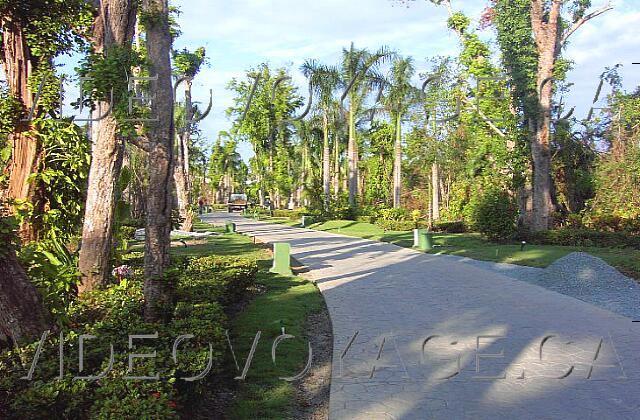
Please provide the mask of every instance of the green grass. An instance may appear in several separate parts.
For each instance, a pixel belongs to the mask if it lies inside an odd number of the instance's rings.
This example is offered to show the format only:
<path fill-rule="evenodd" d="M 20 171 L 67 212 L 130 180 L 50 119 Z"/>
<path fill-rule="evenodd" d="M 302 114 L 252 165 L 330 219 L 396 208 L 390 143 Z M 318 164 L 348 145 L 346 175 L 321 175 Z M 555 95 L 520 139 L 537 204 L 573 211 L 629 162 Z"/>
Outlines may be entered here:
<path fill-rule="evenodd" d="M 243 368 L 256 333 L 261 330 L 261 337 L 246 378 L 243 382 L 239 381 L 238 394 L 229 410 L 228 417 L 236 419 L 280 419 L 289 417 L 295 398 L 295 387 L 290 383 L 279 379 L 279 377 L 293 376 L 303 368 L 307 359 L 307 341 L 302 338 L 306 318 L 311 314 L 321 310 L 324 304 L 323 298 L 314 284 L 296 276 L 281 276 L 268 273 L 271 257 L 267 250 L 254 244 L 249 237 L 238 234 L 223 234 L 205 239 L 206 243 L 187 247 L 175 246 L 171 249 L 172 254 L 177 255 L 202 256 L 207 255 L 235 255 L 257 260 L 260 269 L 256 281 L 266 290 L 231 321 L 230 334 L 235 354 L 241 369 Z M 282 341 L 277 350 L 276 366 L 271 361 L 271 347 L 275 338 L 280 335 L 283 325 L 287 334 L 293 334 L 297 338 Z M 212 231 L 220 233 L 224 230 L 198 221 L 194 225 L 194 231 Z M 236 375 L 235 368 L 231 357 L 228 358 Z"/>
<path fill-rule="evenodd" d="M 321 310 L 323 303 L 321 296 L 315 285 L 300 278 L 289 276 L 275 276 L 262 270 L 258 278 L 268 291 L 253 301 L 248 308 L 234 320 L 232 327 L 232 341 L 242 370 L 256 333 L 261 330 L 261 337 L 246 378 L 230 411 L 230 417 L 236 419 L 280 419 L 290 417 L 290 411 L 295 395 L 294 385 L 278 378 L 296 375 L 305 365 L 307 358 L 307 342 L 302 336 L 304 329 L 304 321 L 310 314 Z M 280 335 L 283 325 L 287 334 L 295 335 L 295 339 L 285 340 L 278 346 L 275 366 L 271 358 L 271 348 L 275 338 Z"/>
<path fill-rule="evenodd" d="M 442 245 L 428 252 L 456 255 L 480 260 L 491 261 L 544 268 L 559 258 L 576 251 L 586 252 L 599 257 L 626 274 L 640 280 L 640 251 L 631 249 L 622 249 L 591 247 L 580 247 L 541 245 L 527 245 L 524 250 L 520 252 L 520 244 L 497 244 L 489 242 L 476 233 L 453 234 L 437 233 L 433 235 L 435 244 Z M 335 220 L 313 224 L 309 228 L 352 236 L 392 243 L 404 247 L 411 247 L 413 243 L 413 233 L 409 231 L 384 231 L 375 225 L 362 222 L 343 220 Z"/>

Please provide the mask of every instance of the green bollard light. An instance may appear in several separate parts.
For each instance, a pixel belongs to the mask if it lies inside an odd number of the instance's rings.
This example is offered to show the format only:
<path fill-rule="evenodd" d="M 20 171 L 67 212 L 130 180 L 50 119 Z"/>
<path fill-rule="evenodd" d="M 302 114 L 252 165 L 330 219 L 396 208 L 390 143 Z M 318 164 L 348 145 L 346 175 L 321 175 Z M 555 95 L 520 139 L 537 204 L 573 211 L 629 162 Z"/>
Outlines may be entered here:
<path fill-rule="evenodd" d="M 236 231 L 236 224 L 230 221 L 227 221 L 225 224 L 225 232 L 228 233 L 235 233 Z"/>
<path fill-rule="evenodd" d="M 272 267 L 268 272 L 284 275 L 291 275 L 293 274 L 290 267 L 290 244 L 283 242 L 273 243 L 273 263 Z"/>
<path fill-rule="evenodd" d="M 432 250 L 433 246 L 433 233 L 426 230 L 422 229 L 418 232 L 418 249 L 422 251 Z"/>

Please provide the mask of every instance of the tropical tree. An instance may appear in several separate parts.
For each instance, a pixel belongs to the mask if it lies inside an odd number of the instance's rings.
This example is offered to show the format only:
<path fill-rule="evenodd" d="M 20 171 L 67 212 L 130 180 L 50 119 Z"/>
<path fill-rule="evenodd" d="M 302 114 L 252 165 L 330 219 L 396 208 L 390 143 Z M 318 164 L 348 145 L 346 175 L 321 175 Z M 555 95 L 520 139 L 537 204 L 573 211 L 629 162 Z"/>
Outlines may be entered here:
<path fill-rule="evenodd" d="M 496 0 L 493 8 L 489 10 L 489 17 L 495 24 L 504 64 L 514 86 L 512 99 L 514 104 L 524 118 L 522 124 L 528 132 L 533 168 L 533 209 L 529 227 L 534 231 L 547 230 L 551 225 L 551 213 L 554 209 L 551 170 L 551 138 L 553 99 L 556 83 L 563 78 L 568 68 L 568 63 L 562 59 L 561 54 L 572 34 L 588 21 L 612 9 L 612 5 L 608 3 L 591 13 L 586 13 L 591 6 L 591 0 Z M 568 4 L 570 17 L 563 19 L 562 8 Z"/>
<path fill-rule="evenodd" d="M 336 105 L 333 96 L 340 83 L 340 74 L 338 68 L 321 64 L 314 60 L 306 60 L 301 69 L 305 77 L 309 78 L 311 84 L 315 89 L 319 103 L 317 107 L 322 116 L 323 143 L 322 152 L 322 180 L 325 209 L 328 208 L 331 192 L 331 155 L 329 138 L 330 136 L 330 121 L 332 108 Z M 337 147 L 336 143 L 333 147 Z"/>
<path fill-rule="evenodd" d="M 386 92 L 383 101 L 394 125 L 395 129 L 394 161 L 393 182 L 393 206 L 396 208 L 400 207 L 401 190 L 402 180 L 402 119 L 405 115 L 417 97 L 417 89 L 412 86 L 411 79 L 415 72 L 412 58 L 408 57 L 397 57 L 394 61 L 391 67 L 388 78 L 385 82 L 385 88 Z"/>
<path fill-rule="evenodd" d="M 379 64 L 390 59 L 393 55 L 388 48 L 382 47 L 373 54 L 366 49 L 356 49 L 352 42 L 349 49 L 343 49 L 341 66 L 340 70 L 342 83 L 345 89 L 340 99 L 342 103 L 347 97 L 349 101 L 348 120 L 348 143 L 347 152 L 348 172 L 347 181 L 349 193 L 349 203 L 351 207 L 355 207 L 358 193 L 358 147 L 356 135 L 356 122 L 358 114 L 362 111 L 365 100 L 370 93 L 383 86 L 383 78 L 378 69 Z"/>
<path fill-rule="evenodd" d="M 178 200 L 178 207 L 182 222 L 181 231 L 191 231 L 193 223 L 193 213 L 190 207 L 192 201 L 191 190 L 192 192 L 190 166 L 190 139 L 195 125 L 206 116 L 211 108 L 211 103 L 204 113 L 195 119 L 191 93 L 193 79 L 199 71 L 205 60 L 205 49 L 201 47 L 192 52 L 184 49 L 180 51 L 173 51 L 174 72 L 177 79 L 175 84 L 184 83 L 184 106 L 181 113 L 185 120 L 177 121 L 178 130 L 177 136 L 177 150 L 173 172 L 174 181 L 176 186 L 176 193 Z"/>
<path fill-rule="evenodd" d="M 149 151 L 149 183 L 145 234 L 144 283 L 144 292 L 145 306 L 144 313 L 146 321 L 159 321 L 163 320 L 172 304 L 171 292 L 172 284 L 165 271 L 169 264 L 172 201 L 170 190 L 172 176 L 174 131 L 172 75 L 170 59 L 172 39 L 169 24 L 169 9 L 167 0 L 143 0 L 141 4 L 144 18 L 142 22 L 146 31 L 146 45 L 150 74 L 157 78 L 156 82 L 151 84 L 150 93 L 155 99 L 151 106 L 151 114 L 158 120 L 147 127 L 147 147 Z"/>
<path fill-rule="evenodd" d="M 76 126 L 65 121 L 53 123 L 44 119 L 49 115 L 61 118 L 55 111 L 59 106 L 58 81 L 53 64 L 53 58 L 84 44 L 83 40 L 92 19 L 91 8 L 85 1 L 45 1 L 33 0 L 20 2 L 0 1 L 0 63 L 4 71 L 6 86 L 0 87 L 0 162 L 4 167 L 0 177 L 0 307 L 0 334 L 16 344 L 34 339 L 52 326 L 52 319 L 16 254 L 16 249 L 25 249 L 30 242 L 58 232 L 64 227 L 56 201 L 71 198 L 54 192 L 50 183 L 54 184 L 67 174 L 56 171 L 43 172 L 53 143 L 64 144 L 67 139 L 84 139 Z M 74 209 L 64 233 L 75 229 L 74 219 L 82 205 L 75 199 L 66 204 Z M 15 205 L 20 209 L 20 224 L 16 217 Z M 82 190 L 82 186 L 76 186 L 73 199 Z M 49 36 L 32 36 L 43 31 Z M 73 179 L 75 175 L 72 170 L 69 179 Z M 85 162 L 79 155 L 80 165 Z"/>
<path fill-rule="evenodd" d="M 292 146 L 291 138 L 293 133 L 290 122 L 293 118 L 293 112 L 303 103 L 283 68 L 272 73 L 268 66 L 263 64 L 257 70 L 247 72 L 247 80 L 241 81 L 233 79 L 228 88 L 236 92 L 235 105 L 227 109 L 227 114 L 237 116 L 231 131 L 252 143 L 254 154 L 250 162 L 255 177 L 260 203 L 264 204 L 264 195 L 267 191 L 272 202 L 279 206 L 282 201 L 282 197 L 290 192 L 291 182 L 288 169 L 290 165 L 288 149 Z"/>
<path fill-rule="evenodd" d="M 99 12 L 92 29 L 92 52 L 87 58 L 81 71 L 82 75 L 92 77 L 96 93 L 91 97 L 97 99 L 97 107 L 92 114 L 94 118 L 91 135 L 93 143 L 91 167 L 89 171 L 88 192 L 86 204 L 79 263 L 79 267 L 82 278 L 79 291 L 84 292 L 106 284 L 110 277 L 113 231 L 116 212 L 116 199 L 118 182 L 122 166 L 125 136 L 122 120 L 126 118 L 124 109 L 128 94 L 128 82 L 122 73 L 122 69 L 129 69 L 133 64 L 131 46 L 134 33 L 136 18 L 137 2 L 130 0 L 102 0 L 99 6 Z"/>

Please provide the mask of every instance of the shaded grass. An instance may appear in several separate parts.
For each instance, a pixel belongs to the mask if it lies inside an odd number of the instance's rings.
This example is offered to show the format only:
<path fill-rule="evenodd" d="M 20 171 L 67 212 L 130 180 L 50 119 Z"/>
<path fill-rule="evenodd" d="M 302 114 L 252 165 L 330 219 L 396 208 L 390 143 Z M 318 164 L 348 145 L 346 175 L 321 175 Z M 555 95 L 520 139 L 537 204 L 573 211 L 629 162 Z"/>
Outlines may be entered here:
<path fill-rule="evenodd" d="M 523 251 L 520 251 L 520 244 L 498 244 L 489 242 L 476 233 L 451 234 L 445 233 L 434 233 L 434 243 L 439 246 L 428 252 L 434 254 L 438 253 L 462 256 L 479 260 L 499 262 L 536 267 L 546 267 L 558 259 L 572 252 L 585 252 L 601 258 L 622 272 L 636 279 L 640 279 L 640 251 L 633 249 L 624 249 L 593 247 L 582 247 L 543 245 L 526 245 Z M 409 231 L 384 231 L 377 226 L 369 223 L 344 220 L 334 220 L 321 223 L 312 224 L 309 228 L 325 231 L 329 231 L 355 237 L 388 242 L 400 246 L 410 248 L 413 244 L 413 233 Z"/>
<path fill-rule="evenodd" d="M 266 293 L 255 299 L 246 310 L 235 319 L 232 326 L 232 338 L 240 369 L 244 366 L 255 336 L 260 330 L 261 336 L 246 378 L 229 413 L 230 417 L 236 419 L 281 419 L 290 417 L 292 404 L 295 397 L 295 388 L 292 383 L 278 378 L 292 376 L 300 372 L 305 364 L 308 356 L 307 341 L 302 338 L 305 320 L 310 314 L 321 310 L 323 303 L 321 296 L 315 285 L 298 277 L 272 275 L 261 269 L 259 280 L 267 289 Z M 272 363 L 271 354 L 272 343 L 281 333 L 281 327 L 297 338 L 282 341 L 277 347 L 276 364 Z"/>
<path fill-rule="evenodd" d="M 253 243 L 249 237 L 239 234 L 222 234 L 206 238 L 204 243 L 186 247 L 176 245 L 171 248 L 172 255 L 200 256 L 215 255 L 234 255 L 257 260 L 259 268 L 256 281 L 264 292 L 252 301 L 232 320 L 229 332 L 234 352 L 242 371 L 256 333 L 260 330 L 261 336 L 245 380 L 240 382 L 235 400 L 229 409 L 228 417 L 235 419 L 281 419 L 290 417 L 295 398 L 296 390 L 294 385 L 278 378 L 293 376 L 302 370 L 307 360 L 307 341 L 302 338 L 307 317 L 323 308 L 324 302 L 320 292 L 314 284 L 296 276 L 280 276 L 268 272 L 271 262 L 271 256 L 268 250 Z M 276 365 L 271 361 L 271 349 L 274 339 L 280 335 L 282 327 L 297 338 L 282 341 L 277 348 Z M 194 231 L 224 232 L 222 228 L 194 220 Z M 132 250 L 143 251 L 143 241 L 135 241 Z M 234 362 L 229 356 L 231 372 L 236 375 Z"/>
<path fill-rule="evenodd" d="M 307 341 L 302 338 L 307 317 L 323 308 L 324 302 L 320 293 L 314 284 L 296 276 L 280 276 L 268 272 L 271 262 L 271 255 L 265 248 L 255 245 L 249 237 L 238 234 L 224 234 L 207 239 L 206 244 L 184 248 L 176 247 L 172 248 L 172 255 L 236 255 L 257 260 L 259 269 L 256 281 L 265 292 L 254 300 L 231 321 L 230 335 L 240 370 L 244 367 L 256 333 L 260 330 L 261 336 L 245 380 L 239 382 L 238 394 L 229 410 L 228 417 L 236 419 L 280 419 L 289 417 L 295 398 L 296 390 L 293 383 L 278 379 L 282 377 L 294 376 L 303 369 L 307 359 Z M 277 348 L 276 365 L 271 360 L 271 349 L 274 339 L 280 335 L 282 327 L 297 338 L 282 341 Z M 223 232 L 223 228 L 217 228 L 203 222 L 194 222 L 194 231 Z"/>

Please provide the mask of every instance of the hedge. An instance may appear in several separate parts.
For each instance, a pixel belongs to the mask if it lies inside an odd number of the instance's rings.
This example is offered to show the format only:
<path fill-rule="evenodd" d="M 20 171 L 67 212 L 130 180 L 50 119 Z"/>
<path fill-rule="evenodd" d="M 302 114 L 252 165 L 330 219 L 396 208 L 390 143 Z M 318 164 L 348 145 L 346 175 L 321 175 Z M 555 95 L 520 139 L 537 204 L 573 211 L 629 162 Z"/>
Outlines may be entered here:
<path fill-rule="evenodd" d="M 376 225 L 386 231 L 407 231 L 412 230 L 416 227 L 416 223 L 414 221 L 406 220 L 392 220 L 378 219 L 375 223 Z"/>
<path fill-rule="evenodd" d="M 466 233 L 467 229 L 464 221 L 451 221 L 449 222 L 435 222 L 433 225 L 433 231 L 439 232 L 454 233 Z"/>
<path fill-rule="evenodd" d="M 79 418 L 116 418 L 127 419 L 150 418 L 177 419 L 211 383 L 222 369 L 226 345 L 224 330 L 227 321 L 223 306 L 240 296 L 255 280 L 257 269 L 255 261 L 234 257 L 211 256 L 199 258 L 183 258 L 178 260 L 174 271 L 179 273 L 176 289 L 177 300 L 171 321 L 167 325 L 146 323 L 143 318 L 143 284 L 140 274 L 141 266 L 134 266 L 134 277 L 119 284 L 84 294 L 75 301 L 69 313 L 69 326 L 64 329 L 63 343 L 64 353 L 64 375 L 59 381 L 58 334 L 50 334 L 45 343 L 32 381 L 20 379 L 28 370 L 39 343 L 23 344 L 19 350 L 7 350 L 0 354 L 0 418 Z M 150 353 L 156 350 L 156 359 L 138 359 L 135 363 L 135 372 L 128 374 L 141 376 L 157 372 L 160 380 L 126 380 L 129 353 Z M 108 366 L 110 343 L 114 349 L 114 367 L 106 377 L 96 381 L 74 380 L 74 375 L 96 375 Z M 84 372 L 78 373 L 78 338 L 80 334 L 89 334 L 97 337 L 84 343 Z M 204 380 L 189 382 L 179 379 L 198 375 L 209 361 L 209 342 L 212 347 L 212 368 Z M 152 334 L 158 332 L 158 339 L 134 340 L 135 349 L 128 348 L 128 334 Z M 194 334 L 193 338 L 182 340 L 177 353 L 177 365 L 172 358 L 172 350 L 176 338 L 185 334 Z M 135 255 L 127 259 L 127 264 L 138 264 L 141 256 Z"/>
<path fill-rule="evenodd" d="M 622 232 L 605 232 L 586 229 L 565 228 L 539 232 L 521 232 L 519 236 L 521 239 L 534 244 L 543 245 L 555 245 L 585 247 L 593 246 L 615 248 L 631 248 L 640 249 L 640 236 L 627 234 Z"/>
<path fill-rule="evenodd" d="M 288 218 L 291 220 L 299 220 L 303 215 L 307 215 L 308 211 L 303 208 L 291 210 L 285 209 L 279 209 L 273 210 L 273 217 L 279 217 Z"/>

